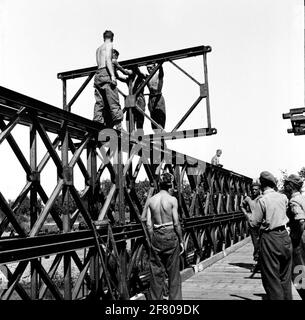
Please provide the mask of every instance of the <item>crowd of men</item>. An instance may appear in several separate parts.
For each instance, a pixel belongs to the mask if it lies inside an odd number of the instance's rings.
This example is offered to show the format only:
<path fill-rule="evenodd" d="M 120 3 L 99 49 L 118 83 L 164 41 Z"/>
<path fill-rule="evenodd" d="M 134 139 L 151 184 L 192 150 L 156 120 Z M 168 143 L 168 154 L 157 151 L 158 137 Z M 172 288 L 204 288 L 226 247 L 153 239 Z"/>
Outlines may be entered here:
<path fill-rule="evenodd" d="M 259 183 L 254 183 L 252 187 L 252 197 L 246 197 L 243 202 L 242 209 L 248 220 L 252 240 L 254 248 L 253 258 L 257 263 L 256 270 L 261 269 L 262 282 L 267 295 L 267 299 L 272 300 L 292 300 L 292 283 L 295 285 L 302 299 L 305 299 L 305 291 L 302 287 L 302 278 L 296 283 L 296 278 L 300 270 L 305 271 L 305 235 L 304 231 L 305 223 L 305 196 L 301 194 L 303 183 L 302 178 L 296 174 L 292 174 L 285 178 L 283 189 L 279 192 L 277 189 L 277 182 L 274 176 L 268 171 L 264 171 L 260 174 Z"/>

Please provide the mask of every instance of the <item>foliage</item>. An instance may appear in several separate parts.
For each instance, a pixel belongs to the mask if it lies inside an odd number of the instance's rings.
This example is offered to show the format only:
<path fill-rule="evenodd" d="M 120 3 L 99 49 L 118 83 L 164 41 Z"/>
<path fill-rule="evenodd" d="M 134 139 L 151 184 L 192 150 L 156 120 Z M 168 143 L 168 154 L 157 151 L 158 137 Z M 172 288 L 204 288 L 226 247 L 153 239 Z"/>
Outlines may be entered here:
<path fill-rule="evenodd" d="M 305 167 L 302 167 L 300 171 L 298 171 L 298 175 L 299 174 L 301 178 L 305 179 Z"/>
<path fill-rule="evenodd" d="M 150 182 L 146 179 L 143 181 L 139 181 L 135 186 L 136 193 L 139 199 L 142 206 L 144 206 L 146 200 L 147 194 L 149 190 L 150 186 Z"/>

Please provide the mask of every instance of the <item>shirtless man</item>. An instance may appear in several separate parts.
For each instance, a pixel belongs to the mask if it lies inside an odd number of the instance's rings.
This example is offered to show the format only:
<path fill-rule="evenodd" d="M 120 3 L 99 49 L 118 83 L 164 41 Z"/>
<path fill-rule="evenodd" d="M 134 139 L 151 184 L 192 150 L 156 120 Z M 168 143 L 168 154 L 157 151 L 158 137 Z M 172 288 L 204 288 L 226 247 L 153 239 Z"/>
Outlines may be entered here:
<path fill-rule="evenodd" d="M 223 167 L 223 165 L 219 163 L 219 159 L 222 154 L 222 150 L 221 149 L 217 149 L 216 153 L 211 160 L 211 164 L 219 167 Z"/>
<path fill-rule="evenodd" d="M 118 130 L 121 130 L 121 124 L 123 117 L 123 113 L 120 106 L 116 79 L 112 61 L 113 39 L 114 35 L 112 31 L 106 30 L 103 35 L 104 42 L 96 51 L 96 59 L 98 67 L 94 80 L 95 94 L 96 103 L 94 109 L 94 116 L 93 120 L 103 123 L 107 127 L 113 127 Z"/>
<path fill-rule="evenodd" d="M 139 67 L 132 67 L 132 75 L 131 75 L 126 79 L 128 79 L 127 83 L 129 88 L 129 92 L 134 95 L 135 94 L 137 90 L 145 80 L 146 76 L 142 73 Z M 141 112 L 134 108 L 134 109 L 133 113 L 135 126 L 139 135 L 144 135 L 143 127 L 144 123 L 144 116 Z M 138 108 L 145 112 L 145 108 L 146 104 L 144 94 L 144 86 L 136 98 L 136 102 L 135 103 Z M 129 113 L 127 113 L 126 117 L 126 121 L 129 121 Z"/>
<path fill-rule="evenodd" d="M 127 80 L 127 78 L 121 78 L 118 73 L 118 71 L 120 71 L 125 75 L 131 75 L 132 73 L 132 71 L 127 69 L 125 69 L 118 63 L 119 51 L 115 49 L 113 49 L 112 60 L 113 68 L 116 79 L 117 79 L 121 81 L 126 82 Z"/>
<path fill-rule="evenodd" d="M 180 261 L 179 256 L 184 250 L 184 246 L 181 227 L 179 222 L 178 211 L 178 204 L 177 199 L 169 194 L 169 190 L 172 186 L 173 176 L 168 173 L 163 173 L 160 179 L 160 192 L 150 198 L 144 211 L 142 216 L 147 218 L 146 222 L 152 245 L 150 264 L 151 277 L 150 278 L 150 287 L 151 299 L 157 300 L 163 299 L 163 289 L 165 281 L 165 271 L 167 272 L 169 284 L 169 300 L 182 300 L 180 271 L 179 268 Z"/>
<path fill-rule="evenodd" d="M 164 73 L 162 65 L 160 68 L 154 75 L 147 85 L 149 89 L 150 94 L 149 95 L 148 108 L 150 112 L 151 118 L 155 121 L 164 129 L 166 120 L 166 116 L 165 101 L 162 92 Z M 155 64 L 151 64 L 146 67 L 150 74 L 156 65 Z M 152 123 L 151 125 L 154 132 L 158 127 Z"/>

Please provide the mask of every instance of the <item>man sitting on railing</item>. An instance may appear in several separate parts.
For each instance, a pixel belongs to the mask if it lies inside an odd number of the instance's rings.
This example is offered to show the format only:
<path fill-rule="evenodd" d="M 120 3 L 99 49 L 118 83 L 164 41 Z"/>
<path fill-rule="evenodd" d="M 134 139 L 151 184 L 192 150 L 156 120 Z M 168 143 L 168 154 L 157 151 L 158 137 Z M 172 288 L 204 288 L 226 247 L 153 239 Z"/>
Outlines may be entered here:
<path fill-rule="evenodd" d="M 217 149 L 216 153 L 211 160 L 211 164 L 219 167 L 223 167 L 223 165 L 219 163 L 219 159 L 222 154 L 222 150 L 221 149 Z"/>
<path fill-rule="evenodd" d="M 93 120 L 100 122 L 110 129 L 113 125 L 116 130 L 121 130 L 121 124 L 123 117 L 123 113 L 120 106 L 116 79 L 112 60 L 113 40 L 114 35 L 112 31 L 106 30 L 103 35 L 104 42 L 96 51 L 96 59 L 98 67 L 94 80 L 95 94 L 96 103 L 95 103 Z"/>
<path fill-rule="evenodd" d="M 182 300 L 180 269 L 179 267 L 180 263 L 179 255 L 184 251 L 184 246 L 181 228 L 178 215 L 178 204 L 177 199 L 169 194 L 169 189 L 172 188 L 173 176 L 168 173 L 163 173 L 160 179 L 160 192 L 149 199 L 142 216 L 147 218 L 146 222 L 151 241 L 152 249 L 150 255 L 150 269 L 151 273 L 150 286 L 150 292 L 152 300 L 161 300 L 165 282 L 165 272 L 167 273 L 169 282 L 169 300 Z"/>

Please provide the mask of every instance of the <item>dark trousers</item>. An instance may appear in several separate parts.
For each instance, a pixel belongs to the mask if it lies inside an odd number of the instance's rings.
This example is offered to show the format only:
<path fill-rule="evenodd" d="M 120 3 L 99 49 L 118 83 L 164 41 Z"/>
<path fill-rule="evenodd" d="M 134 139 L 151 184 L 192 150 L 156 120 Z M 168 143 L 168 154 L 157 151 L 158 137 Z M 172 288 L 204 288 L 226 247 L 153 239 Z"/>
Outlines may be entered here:
<path fill-rule="evenodd" d="M 166 120 L 165 100 L 162 94 L 158 94 L 158 95 L 149 95 L 148 108 L 152 119 L 156 122 L 164 129 Z M 152 130 L 153 129 L 159 129 L 155 124 L 151 123 Z"/>
<path fill-rule="evenodd" d="M 262 282 L 267 295 L 267 299 L 272 300 L 292 300 L 292 285 L 291 281 L 292 259 L 292 247 L 291 240 L 286 230 L 278 231 L 262 232 L 260 240 L 260 256 L 261 268 Z"/>
<path fill-rule="evenodd" d="M 305 268 L 305 237 L 304 224 L 302 225 L 297 221 L 293 224 L 291 224 L 291 231 L 290 235 L 292 239 L 293 248 L 292 269 L 292 279 L 294 283 L 297 277 L 299 273 L 300 272 L 295 269 L 295 267 L 299 266 L 304 266 Z M 305 289 L 301 288 L 297 288 L 297 290 L 303 301 L 304 299 L 305 301 Z M 305 280 L 304 278 L 303 278 L 302 277 L 302 281 L 304 284 Z M 296 285 L 300 285 L 300 283 L 295 283 Z"/>
<path fill-rule="evenodd" d="M 103 123 L 107 127 L 109 128 L 120 123 L 123 118 L 123 113 L 120 106 L 118 90 L 116 86 L 111 83 L 111 79 L 106 68 L 102 68 L 97 70 L 94 80 L 95 94 L 94 92 L 96 102 L 94 108 L 94 115 L 93 120 Z"/>
<path fill-rule="evenodd" d="M 174 229 L 161 228 L 154 231 L 152 238 L 152 246 L 150 264 L 150 270 L 151 274 L 150 279 L 150 292 L 152 300 L 162 300 L 165 281 L 165 272 L 167 273 L 169 286 L 169 300 L 182 300 L 180 269 L 179 265 L 180 261 L 179 257 L 180 249 L 179 241 Z"/>
<path fill-rule="evenodd" d="M 259 257 L 259 241 L 260 233 L 259 228 L 253 227 L 252 228 L 249 224 L 249 231 L 251 238 L 254 249 L 253 253 L 253 257 L 254 261 L 258 261 Z"/>
<path fill-rule="evenodd" d="M 141 112 L 134 108 L 133 114 L 134 116 L 134 123 L 137 130 L 139 130 L 143 129 L 144 120 L 144 116 Z M 136 100 L 136 106 L 140 108 L 141 110 L 145 111 L 145 106 L 146 104 L 144 96 L 142 93 L 140 93 Z M 129 113 L 127 110 L 126 120 L 128 123 L 129 119 Z"/>

